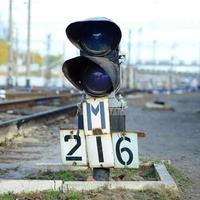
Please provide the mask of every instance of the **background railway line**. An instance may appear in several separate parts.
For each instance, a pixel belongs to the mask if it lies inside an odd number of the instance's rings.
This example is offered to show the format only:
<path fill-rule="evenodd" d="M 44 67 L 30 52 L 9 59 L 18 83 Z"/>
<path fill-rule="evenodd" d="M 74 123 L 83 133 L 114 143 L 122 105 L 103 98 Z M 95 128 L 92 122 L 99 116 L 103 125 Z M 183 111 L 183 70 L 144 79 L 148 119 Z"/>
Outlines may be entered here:
<path fill-rule="evenodd" d="M 49 95 L 45 93 L 39 94 L 43 96 L 39 97 L 34 97 L 38 95 L 33 93 L 33 97 L 31 99 L 31 95 L 32 94 L 28 93 L 29 99 L 25 94 L 19 93 L 9 93 L 8 97 L 9 99 L 13 96 L 14 100 L 12 100 L 4 101 L 0 102 L 0 128 L 8 126 L 14 124 L 18 126 L 19 126 L 23 123 L 33 120 L 39 119 L 53 115 L 57 115 L 62 114 L 68 112 L 74 112 L 78 109 L 77 108 L 76 104 L 72 104 L 72 103 L 77 102 L 80 98 L 82 94 L 81 93 L 67 94 L 62 94 L 50 96 Z M 135 91 L 129 90 L 120 90 L 123 95 L 131 94 Z M 19 98 L 23 97 L 27 97 L 26 98 L 20 99 L 16 99 L 19 94 Z M 69 106 L 70 102 L 71 104 L 73 105 Z M 1 139 L 0 142 L 1 144 Z"/>
<path fill-rule="evenodd" d="M 71 109 L 69 106 L 67 106 L 67 105 L 78 100 L 77 96 L 80 96 L 80 94 L 76 94 L 72 95 L 62 95 L 43 97 L 35 98 L 29 98 L 17 100 L 0 102 L 0 128 L 3 127 L 13 124 L 19 124 L 24 123 L 33 119 L 38 119 L 42 117 L 45 117 L 49 115 L 58 114 L 65 112 L 69 110 L 72 109 L 73 111 L 73 105 Z"/>

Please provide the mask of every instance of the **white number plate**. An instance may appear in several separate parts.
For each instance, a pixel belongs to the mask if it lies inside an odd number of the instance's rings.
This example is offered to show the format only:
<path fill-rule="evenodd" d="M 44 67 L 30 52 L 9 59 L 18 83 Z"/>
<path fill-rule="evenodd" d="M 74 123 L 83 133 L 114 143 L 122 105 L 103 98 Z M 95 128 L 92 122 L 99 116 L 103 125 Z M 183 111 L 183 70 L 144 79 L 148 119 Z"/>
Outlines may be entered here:
<path fill-rule="evenodd" d="M 119 133 L 112 133 L 112 138 L 114 157 L 114 162 L 115 168 L 125 168 L 123 167 L 130 168 L 138 168 L 139 166 L 138 146 L 137 138 L 137 134 L 133 133 L 127 133 L 123 134 Z"/>
<path fill-rule="evenodd" d="M 101 129 L 103 133 L 111 134 L 110 133 L 110 122 L 109 117 L 108 98 L 103 97 L 105 98 L 95 98 L 97 99 L 91 98 L 87 99 L 86 102 L 83 103 L 83 118 L 85 135 L 93 135 L 93 130 L 96 129 Z"/>
<path fill-rule="evenodd" d="M 107 168 L 111 167 L 118 168 L 139 168 L 138 144 L 137 139 L 137 134 L 133 133 L 112 133 L 112 138 L 110 134 L 100 135 L 90 135 L 84 136 L 84 130 L 79 130 L 77 134 L 77 130 L 61 130 L 60 134 L 61 152 L 62 160 L 64 164 L 69 165 L 75 165 L 84 166 L 88 165 L 92 168 L 99 167 L 103 167 Z"/>
<path fill-rule="evenodd" d="M 112 145 L 111 136 L 109 135 L 103 135 L 99 136 L 86 136 L 87 149 L 88 155 L 89 165 L 91 168 L 98 167 L 114 167 L 114 161 Z"/>
<path fill-rule="evenodd" d="M 68 165 L 73 165 L 86 166 L 87 164 L 86 148 L 85 143 L 85 139 L 84 132 L 83 130 L 79 130 L 77 133 L 77 130 L 61 130 L 60 133 L 61 154 L 61 156 L 63 164 Z"/>

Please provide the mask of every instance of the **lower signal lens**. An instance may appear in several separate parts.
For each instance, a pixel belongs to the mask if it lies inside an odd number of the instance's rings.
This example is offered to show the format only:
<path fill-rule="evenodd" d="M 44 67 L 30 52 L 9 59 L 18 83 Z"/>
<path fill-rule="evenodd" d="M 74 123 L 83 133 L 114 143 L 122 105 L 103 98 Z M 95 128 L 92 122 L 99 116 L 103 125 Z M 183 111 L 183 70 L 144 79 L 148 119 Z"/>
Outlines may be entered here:
<path fill-rule="evenodd" d="M 94 96 L 103 96 L 111 92 L 113 88 L 111 80 L 107 73 L 101 68 L 97 65 L 93 64 L 91 64 L 84 68 L 81 74 L 81 82 L 84 89 L 89 95 Z"/>

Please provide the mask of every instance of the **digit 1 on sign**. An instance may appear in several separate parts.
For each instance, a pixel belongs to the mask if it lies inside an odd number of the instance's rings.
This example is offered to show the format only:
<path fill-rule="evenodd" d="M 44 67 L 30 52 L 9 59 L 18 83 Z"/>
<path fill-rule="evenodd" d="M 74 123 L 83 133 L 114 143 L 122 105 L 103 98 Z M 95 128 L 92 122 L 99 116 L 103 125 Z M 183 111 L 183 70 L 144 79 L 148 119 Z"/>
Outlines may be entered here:
<path fill-rule="evenodd" d="M 101 136 L 97 136 L 96 139 L 97 144 L 97 148 L 98 154 L 99 162 L 104 162 L 103 151 L 102 145 Z"/>
<path fill-rule="evenodd" d="M 99 136 L 94 135 L 90 135 L 86 136 L 87 149 L 89 165 L 92 168 L 106 167 L 104 168 L 114 167 L 114 160 L 112 144 L 111 136 L 110 134 L 106 134 L 104 135 L 97 135 Z"/>

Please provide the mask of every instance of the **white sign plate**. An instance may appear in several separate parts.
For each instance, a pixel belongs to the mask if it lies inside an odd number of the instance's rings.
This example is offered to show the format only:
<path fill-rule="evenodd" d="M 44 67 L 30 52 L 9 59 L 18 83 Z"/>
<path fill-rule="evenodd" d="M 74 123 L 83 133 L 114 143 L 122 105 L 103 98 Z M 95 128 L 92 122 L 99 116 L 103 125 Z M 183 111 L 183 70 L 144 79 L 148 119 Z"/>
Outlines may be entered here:
<path fill-rule="evenodd" d="M 85 100 L 87 101 L 83 103 L 83 119 L 85 135 L 92 135 L 93 133 L 93 131 L 91 130 L 97 129 L 101 129 L 103 133 L 107 133 L 106 134 L 110 133 L 110 124 L 109 115 L 108 98 L 106 97 L 102 97 L 104 98 L 89 98 Z"/>
<path fill-rule="evenodd" d="M 61 152 L 61 156 L 63 164 L 68 165 L 74 165 L 85 166 L 87 165 L 86 148 L 84 131 L 82 130 L 60 130 L 60 136 Z"/>
<path fill-rule="evenodd" d="M 112 133 L 112 138 L 114 157 L 114 167 L 117 168 L 137 168 L 139 167 L 139 163 L 138 148 L 137 134 L 133 133 L 124 133 L 126 134 L 118 133 Z"/>
<path fill-rule="evenodd" d="M 114 159 L 112 146 L 111 135 L 109 134 L 105 135 L 91 136 L 86 136 L 87 150 L 88 155 L 89 165 L 91 168 L 98 167 L 114 167 Z"/>

